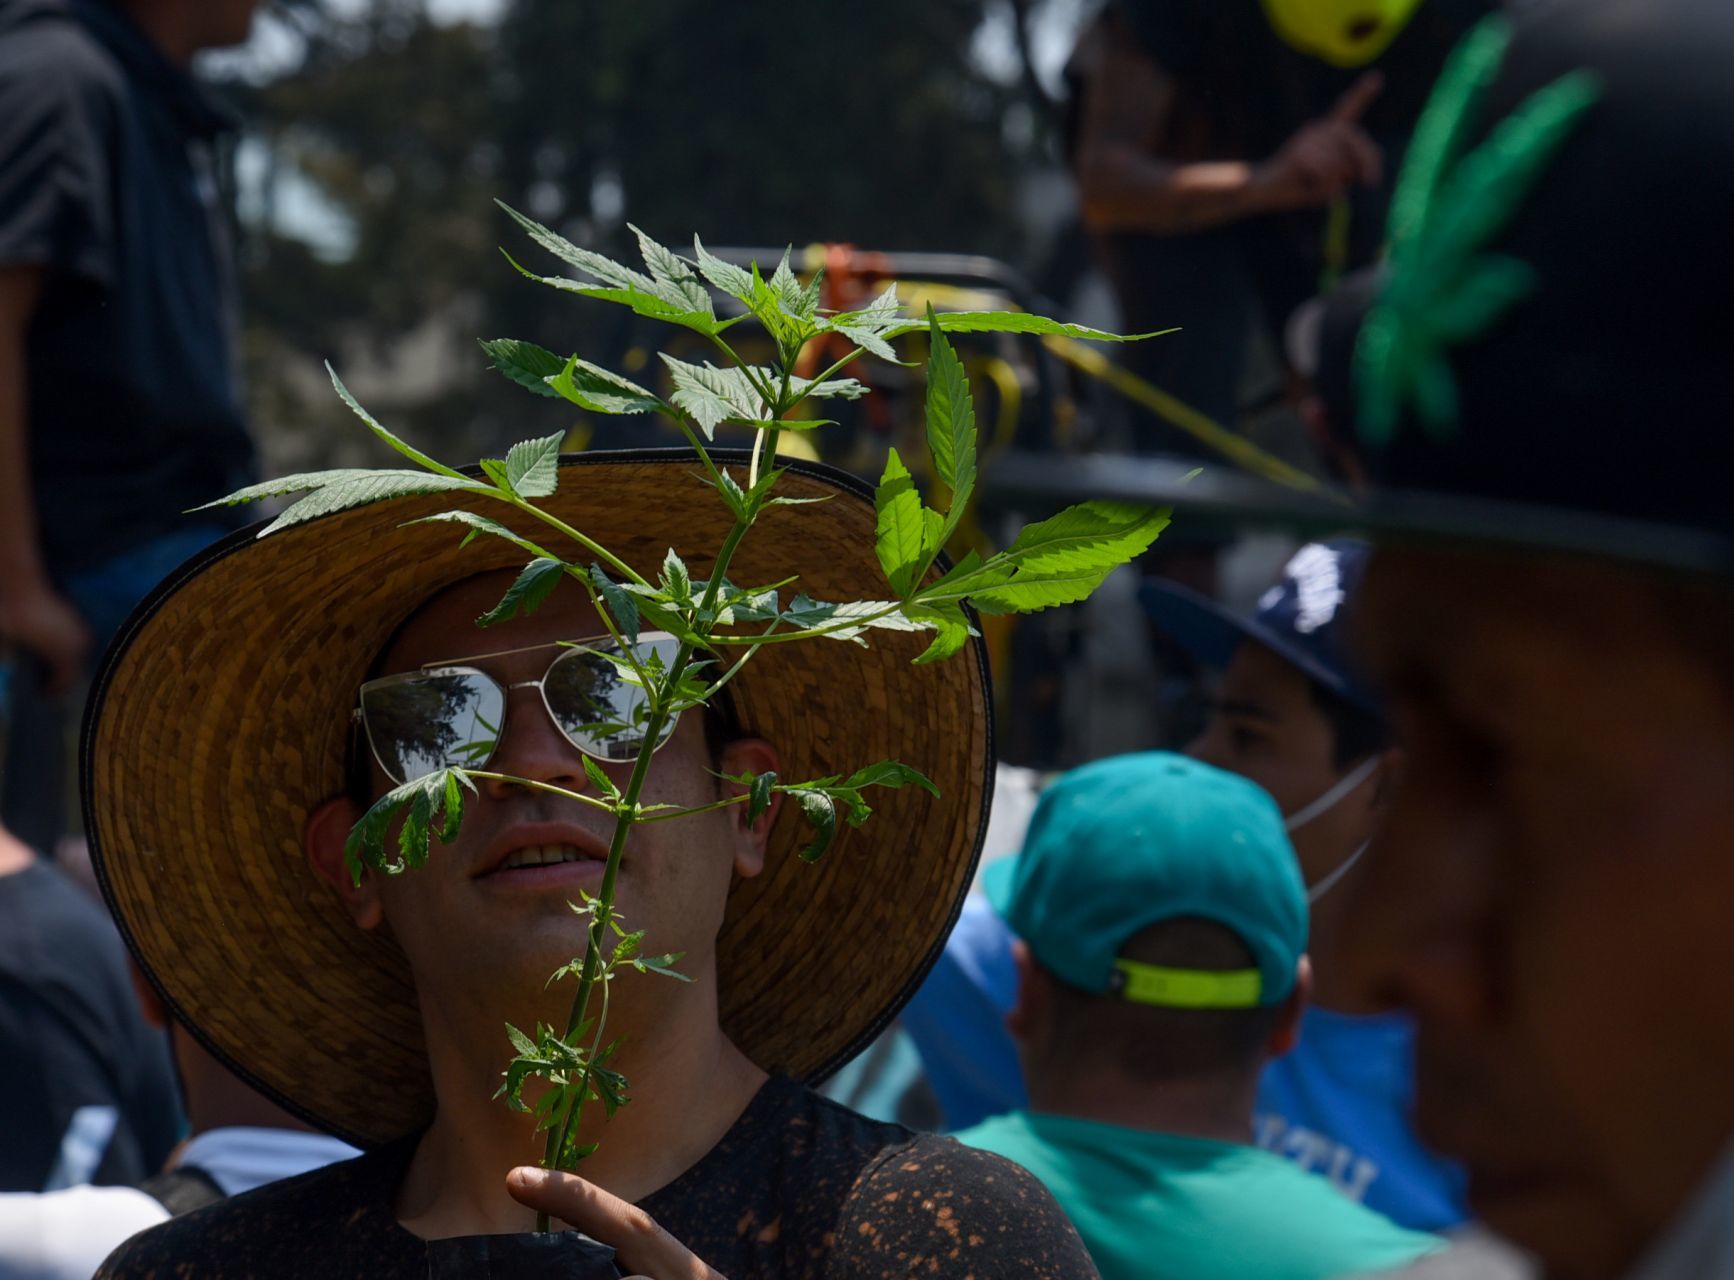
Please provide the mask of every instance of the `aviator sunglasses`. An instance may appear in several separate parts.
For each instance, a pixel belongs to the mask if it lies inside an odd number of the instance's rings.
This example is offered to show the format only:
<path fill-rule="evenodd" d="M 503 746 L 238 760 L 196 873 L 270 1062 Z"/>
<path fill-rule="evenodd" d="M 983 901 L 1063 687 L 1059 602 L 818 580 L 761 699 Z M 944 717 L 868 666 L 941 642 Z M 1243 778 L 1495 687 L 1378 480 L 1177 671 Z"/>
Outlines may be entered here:
<path fill-rule="evenodd" d="M 373 756 L 390 779 L 399 786 L 447 767 L 482 769 L 493 758 L 504 729 L 510 691 L 535 687 L 550 719 L 566 741 L 583 754 L 607 763 L 631 763 L 644 749 L 648 701 L 644 692 L 617 664 L 625 653 L 611 637 L 606 635 L 490 653 L 370 680 L 361 685 L 355 717 L 364 729 Z M 546 649 L 558 650 L 540 679 L 505 684 L 471 664 Z M 638 667 L 664 671 L 676 656 L 678 641 L 667 633 L 645 632 L 631 648 Z M 653 753 L 671 737 L 678 717 L 669 717 L 650 749 Z"/>

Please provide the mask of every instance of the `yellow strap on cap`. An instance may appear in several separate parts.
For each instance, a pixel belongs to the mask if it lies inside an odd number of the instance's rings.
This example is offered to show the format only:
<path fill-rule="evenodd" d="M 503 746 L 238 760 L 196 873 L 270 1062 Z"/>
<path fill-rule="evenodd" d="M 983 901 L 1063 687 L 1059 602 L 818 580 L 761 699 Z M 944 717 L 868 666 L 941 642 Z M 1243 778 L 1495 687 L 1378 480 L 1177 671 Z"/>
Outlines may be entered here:
<path fill-rule="evenodd" d="M 1262 978 L 1259 970 L 1206 971 L 1161 967 L 1119 958 L 1110 981 L 1110 990 L 1129 1002 L 1162 1007 L 1202 1009 L 1236 1009 L 1258 1007 L 1262 994 Z"/>
<path fill-rule="evenodd" d="M 1286 43 L 1303 53 L 1341 68 L 1363 67 L 1379 56 L 1409 21 L 1421 0 L 1262 0 L 1269 24 Z"/>

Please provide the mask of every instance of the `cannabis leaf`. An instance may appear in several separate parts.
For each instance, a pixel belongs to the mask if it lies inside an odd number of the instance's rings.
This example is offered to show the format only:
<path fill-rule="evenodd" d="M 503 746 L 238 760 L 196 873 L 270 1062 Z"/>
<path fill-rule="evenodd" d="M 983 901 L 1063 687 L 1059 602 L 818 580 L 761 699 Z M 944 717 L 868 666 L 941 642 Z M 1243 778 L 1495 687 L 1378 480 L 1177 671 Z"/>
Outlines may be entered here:
<path fill-rule="evenodd" d="M 561 368 L 546 381 L 550 391 L 589 411 L 617 415 L 630 415 L 666 408 L 658 396 L 629 380 L 574 356 L 562 364 Z"/>
<path fill-rule="evenodd" d="M 556 355 L 534 344 L 512 339 L 493 339 L 479 342 L 495 369 L 516 383 L 542 396 L 554 397 L 559 394 L 548 383 L 548 379 L 559 374 L 566 366 L 566 362 Z"/>
<path fill-rule="evenodd" d="M 547 497 L 557 490 L 559 457 L 566 433 L 561 432 L 541 439 L 521 442 L 511 447 L 505 460 L 507 486 L 522 498 Z"/>
<path fill-rule="evenodd" d="M 345 863 L 353 882 L 358 885 L 368 867 L 392 875 L 426 864 L 431 834 L 436 834 L 441 842 L 449 844 L 457 835 L 464 811 L 464 790 L 475 791 L 474 785 L 461 770 L 448 768 L 436 771 L 393 788 L 372 805 L 352 829 L 344 848 Z M 391 824 L 402 814 L 403 820 L 396 843 L 396 857 L 387 856 L 386 840 Z"/>
<path fill-rule="evenodd" d="M 538 558 L 528 563 L 513 582 L 497 605 L 476 619 L 476 624 L 481 627 L 489 627 L 522 615 L 527 616 L 533 613 L 548 597 L 567 571 L 567 565 L 556 559 Z"/>

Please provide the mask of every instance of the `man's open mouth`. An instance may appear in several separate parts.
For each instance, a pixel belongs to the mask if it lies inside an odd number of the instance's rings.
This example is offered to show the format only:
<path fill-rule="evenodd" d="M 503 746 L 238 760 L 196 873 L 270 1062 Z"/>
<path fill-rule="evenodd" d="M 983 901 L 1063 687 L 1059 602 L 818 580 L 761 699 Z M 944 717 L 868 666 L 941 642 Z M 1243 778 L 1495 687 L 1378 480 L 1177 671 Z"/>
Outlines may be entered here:
<path fill-rule="evenodd" d="M 489 874 L 522 868 L 543 866 L 582 861 L 602 861 L 592 853 L 571 843 L 552 843 L 528 846 L 512 851 Z"/>

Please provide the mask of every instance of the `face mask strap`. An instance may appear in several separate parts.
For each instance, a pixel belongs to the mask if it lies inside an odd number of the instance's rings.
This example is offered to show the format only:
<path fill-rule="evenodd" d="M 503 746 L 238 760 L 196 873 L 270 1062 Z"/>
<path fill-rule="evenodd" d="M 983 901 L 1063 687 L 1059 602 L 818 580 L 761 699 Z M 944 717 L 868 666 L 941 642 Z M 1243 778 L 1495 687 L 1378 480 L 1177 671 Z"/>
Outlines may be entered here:
<path fill-rule="evenodd" d="M 1309 906 L 1323 898 L 1356 864 L 1370 848 L 1370 841 L 1364 841 L 1339 865 L 1315 885 L 1308 890 L 1307 899 Z"/>
<path fill-rule="evenodd" d="M 1375 754 L 1342 778 L 1319 797 L 1284 820 L 1284 830 L 1291 833 L 1327 812 L 1371 777 L 1381 763 L 1380 755 Z"/>

